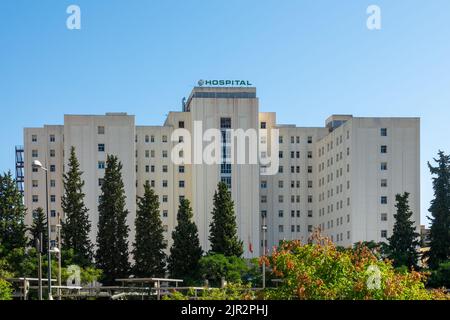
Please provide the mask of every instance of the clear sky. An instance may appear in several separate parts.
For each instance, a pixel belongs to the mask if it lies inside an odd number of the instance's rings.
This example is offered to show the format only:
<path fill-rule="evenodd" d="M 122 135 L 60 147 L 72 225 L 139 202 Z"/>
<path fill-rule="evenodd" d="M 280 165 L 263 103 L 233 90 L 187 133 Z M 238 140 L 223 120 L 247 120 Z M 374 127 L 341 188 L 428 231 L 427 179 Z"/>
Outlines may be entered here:
<path fill-rule="evenodd" d="M 181 98 L 188 95 L 198 79 L 248 79 L 257 87 L 261 111 L 276 111 L 278 123 L 292 123 L 301 126 L 321 126 L 328 115 L 335 113 L 352 114 L 356 116 L 421 116 L 421 133 L 422 223 L 424 223 L 432 193 L 430 177 L 425 163 L 441 149 L 450 153 L 450 0 L 436 0 L 215 0 L 0 0 L 0 172 L 14 169 L 14 145 L 23 143 L 22 128 L 47 124 L 63 124 L 63 114 L 100 114 L 110 111 L 121 111 L 136 115 L 138 125 L 162 124 L 168 111 L 181 109 Z M 366 9 L 372 3 L 381 7 L 382 30 L 372 32 L 366 28 Z M 67 8 L 71 3 L 81 7 L 81 30 L 66 29 Z"/>

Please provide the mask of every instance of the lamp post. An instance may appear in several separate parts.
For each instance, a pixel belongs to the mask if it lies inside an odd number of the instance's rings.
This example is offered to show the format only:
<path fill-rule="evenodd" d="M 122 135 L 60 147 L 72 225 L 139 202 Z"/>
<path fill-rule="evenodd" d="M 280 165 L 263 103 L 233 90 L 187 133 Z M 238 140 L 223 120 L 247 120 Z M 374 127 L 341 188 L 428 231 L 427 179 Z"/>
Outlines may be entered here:
<path fill-rule="evenodd" d="M 267 227 L 265 223 L 265 215 L 263 215 L 262 218 L 262 223 L 263 241 L 263 251 L 264 249 L 263 255 L 265 258 L 266 254 L 266 235 Z M 266 264 L 264 260 L 264 263 L 262 265 L 262 280 L 263 284 L 262 285 L 264 290 L 266 286 Z"/>
<path fill-rule="evenodd" d="M 36 248 L 38 255 L 38 300 L 42 300 L 42 235 L 43 237 L 42 233 L 39 233 L 39 238 L 36 239 Z"/>
<path fill-rule="evenodd" d="M 58 259 L 58 300 L 61 300 L 61 256 L 62 252 L 61 243 L 61 226 L 62 228 L 61 222 L 60 213 L 58 213 L 58 222 L 56 227 L 57 227 L 58 247 L 59 248 Z"/>
<path fill-rule="evenodd" d="M 48 249 L 48 298 L 49 300 L 53 300 L 52 296 L 51 279 L 51 244 L 50 239 L 51 235 L 50 222 L 49 212 L 48 197 L 48 169 L 44 167 L 40 161 L 38 160 L 34 160 L 32 164 L 33 168 L 41 169 L 45 172 L 46 188 L 46 207 L 47 225 L 48 241 L 47 245 Z"/>

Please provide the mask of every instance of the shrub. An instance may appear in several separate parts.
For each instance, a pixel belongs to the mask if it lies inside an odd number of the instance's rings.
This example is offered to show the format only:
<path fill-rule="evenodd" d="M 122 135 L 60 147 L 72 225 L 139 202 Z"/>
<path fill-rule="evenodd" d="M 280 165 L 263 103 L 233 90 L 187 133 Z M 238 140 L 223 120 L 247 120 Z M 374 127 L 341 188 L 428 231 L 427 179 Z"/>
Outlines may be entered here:
<path fill-rule="evenodd" d="M 311 239 L 310 244 L 303 245 L 298 241 L 285 242 L 269 256 L 260 261 L 272 269 L 276 276 L 283 281 L 278 288 L 267 290 L 266 297 L 270 299 L 303 299 L 307 300 L 364 299 L 375 299 L 380 300 L 389 299 L 412 300 L 444 299 L 449 297 L 441 292 L 426 290 L 424 284 L 426 280 L 426 274 L 413 271 L 411 272 L 406 271 L 398 272 L 394 269 L 390 261 L 380 259 L 369 249 L 364 244 L 351 249 L 338 250 L 332 242 L 316 233 Z"/>

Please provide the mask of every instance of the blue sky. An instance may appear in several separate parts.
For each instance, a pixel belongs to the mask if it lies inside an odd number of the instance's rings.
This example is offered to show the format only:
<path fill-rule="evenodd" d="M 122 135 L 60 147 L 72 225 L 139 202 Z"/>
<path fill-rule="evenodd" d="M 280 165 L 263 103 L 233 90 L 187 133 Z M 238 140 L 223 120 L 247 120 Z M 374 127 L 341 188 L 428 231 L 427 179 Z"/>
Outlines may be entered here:
<path fill-rule="evenodd" d="M 328 115 L 335 113 L 353 114 L 357 116 L 421 116 L 422 218 L 423 224 L 432 194 L 430 177 L 425 163 L 441 149 L 450 153 L 449 128 L 450 108 L 450 1 L 446 0 L 344 0 L 226 0 L 168 0 L 1 0 L 0 8 L 0 172 L 14 168 L 14 145 L 22 143 L 22 127 L 62 124 L 64 113 L 100 114 L 110 111 L 123 111 L 137 115 L 137 124 L 161 124 L 169 110 L 180 110 L 182 96 L 187 96 L 199 78 L 248 79 L 257 86 L 261 111 L 276 111 L 278 123 L 292 123 L 302 126 L 321 126 Z M 382 13 L 382 30 L 370 32 L 366 27 L 366 10 L 369 4 L 379 5 Z M 82 13 L 82 29 L 71 31 L 66 28 L 66 8 L 71 4 L 79 5 Z"/>

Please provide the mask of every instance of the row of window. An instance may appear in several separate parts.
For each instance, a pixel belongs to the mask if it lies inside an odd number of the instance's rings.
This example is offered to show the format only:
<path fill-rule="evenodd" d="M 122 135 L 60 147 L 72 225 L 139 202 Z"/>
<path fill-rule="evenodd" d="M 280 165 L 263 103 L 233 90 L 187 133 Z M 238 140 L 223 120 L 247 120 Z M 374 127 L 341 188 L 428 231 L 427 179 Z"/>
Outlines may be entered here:
<path fill-rule="evenodd" d="M 300 195 L 291 195 L 291 203 L 300 203 L 300 199 L 301 199 Z M 267 203 L 267 195 L 261 195 L 260 202 L 263 203 Z M 284 195 L 279 195 L 278 198 L 278 203 L 283 203 L 284 201 Z M 313 197 L 312 195 L 308 195 L 307 197 L 307 201 L 308 203 L 312 203 L 313 201 Z"/>

